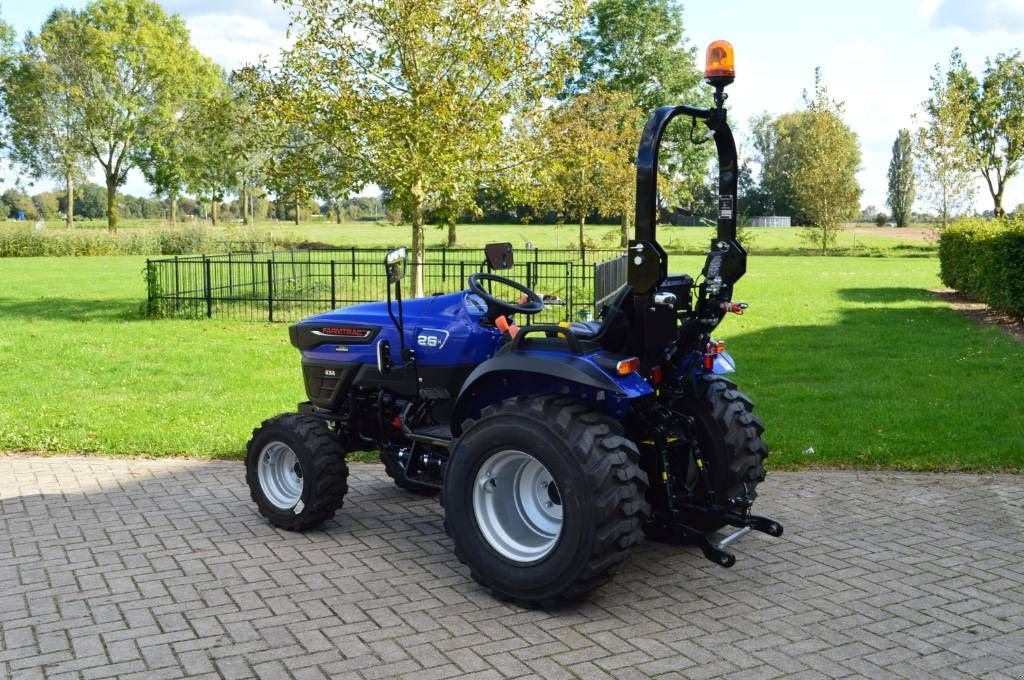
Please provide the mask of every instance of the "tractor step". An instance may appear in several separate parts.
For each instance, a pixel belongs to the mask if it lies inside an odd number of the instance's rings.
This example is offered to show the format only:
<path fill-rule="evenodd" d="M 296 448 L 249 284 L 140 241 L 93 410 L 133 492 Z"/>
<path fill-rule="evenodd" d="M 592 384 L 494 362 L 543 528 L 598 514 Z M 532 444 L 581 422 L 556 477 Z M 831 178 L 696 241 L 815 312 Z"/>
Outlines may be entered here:
<path fill-rule="evenodd" d="M 411 440 L 420 443 L 447 448 L 451 441 L 452 437 L 450 425 L 445 424 L 420 427 L 414 431 L 410 429 L 405 431 L 405 435 Z"/>

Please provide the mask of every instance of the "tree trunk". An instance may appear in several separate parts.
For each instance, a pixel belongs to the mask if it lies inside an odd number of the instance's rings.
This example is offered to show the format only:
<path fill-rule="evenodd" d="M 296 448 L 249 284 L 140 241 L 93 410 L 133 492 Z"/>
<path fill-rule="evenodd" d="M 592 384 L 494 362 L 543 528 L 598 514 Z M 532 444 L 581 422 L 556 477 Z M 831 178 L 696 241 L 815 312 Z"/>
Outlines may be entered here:
<path fill-rule="evenodd" d="M 628 247 L 631 222 L 630 216 L 628 212 L 624 212 L 621 219 L 620 247 L 624 249 Z"/>
<path fill-rule="evenodd" d="M 74 225 L 74 182 L 73 177 L 70 173 L 66 175 L 66 229 L 73 229 Z"/>
<path fill-rule="evenodd" d="M 448 223 L 447 232 L 447 248 L 455 248 L 457 240 L 456 224 L 454 219 Z"/>
<path fill-rule="evenodd" d="M 585 258 L 585 245 L 584 238 L 585 216 L 581 216 L 579 223 L 579 248 L 581 259 Z"/>
<path fill-rule="evenodd" d="M 412 188 L 411 193 L 414 200 L 411 218 L 412 226 L 412 241 L 413 257 L 411 275 L 412 273 L 413 297 L 424 297 L 424 276 L 423 265 L 425 252 L 424 215 L 425 194 L 420 180 L 416 180 Z"/>
<path fill-rule="evenodd" d="M 335 220 L 336 224 L 340 225 L 342 222 L 342 209 L 340 201 L 336 201 L 334 204 Z"/>
<path fill-rule="evenodd" d="M 250 221 L 248 201 L 248 191 L 244 179 L 241 184 L 240 195 L 240 203 L 242 211 L 242 221 L 244 225 L 249 225 Z"/>
<path fill-rule="evenodd" d="M 168 197 L 168 210 L 169 222 L 172 227 L 176 225 L 177 219 L 177 203 L 178 197 L 176 191 L 170 191 Z"/>
<path fill-rule="evenodd" d="M 107 173 L 106 178 L 107 200 L 107 213 L 108 231 L 111 233 L 117 233 L 118 213 L 116 198 L 117 183 L 115 175 Z"/>
<path fill-rule="evenodd" d="M 1001 185 L 996 193 L 993 194 L 994 206 L 994 214 L 996 218 L 1001 218 L 1005 217 L 1005 211 L 1002 204 L 1003 196 L 1003 188 Z"/>
<path fill-rule="evenodd" d="M 300 222 L 300 200 L 296 198 L 294 207 L 295 211 L 294 224 L 299 226 Z"/>
<path fill-rule="evenodd" d="M 214 195 L 211 199 L 211 203 L 210 210 L 212 226 L 218 226 L 219 201 Z"/>

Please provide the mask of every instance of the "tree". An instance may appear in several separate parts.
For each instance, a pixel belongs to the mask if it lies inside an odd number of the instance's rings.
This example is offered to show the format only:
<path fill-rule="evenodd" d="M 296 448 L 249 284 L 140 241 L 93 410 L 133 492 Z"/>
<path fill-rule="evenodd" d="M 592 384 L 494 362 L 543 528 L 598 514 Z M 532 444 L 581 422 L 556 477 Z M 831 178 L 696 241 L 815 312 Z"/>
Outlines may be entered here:
<path fill-rule="evenodd" d="M 892 211 L 893 219 L 897 227 L 906 227 L 910 217 L 915 194 L 913 152 L 911 132 L 907 129 L 901 129 L 893 145 L 892 156 L 888 172 L 888 192 L 887 203 Z"/>
<path fill-rule="evenodd" d="M 710 103 L 710 95 L 701 85 L 703 75 L 696 65 L 695 52 L 685 37 L 681 5 L 675 0 L 597 0 L 589 6 L 582 30 L 574 39 L 580 55 L 579 73 L 569 83 L 564 96 L 574 96 L 597 88 L 630 94 L 632 105 L 647 116 L 660 106 L 684 103 L 698 105 Z M 663 193 L 672 193 L 675 201 L 682 205 L 692 204 L 702 192 L 707 166 L 713 154 L 711 145 L 694 145 L 687 140 L 689 128 L 681 124 L 668 128 L 661 157 L 662 171 L 666 174 Z M 631 213 L 623 214 L 621 246 L 627 245 Z M 642 121 L 635 131 L 635 140 L 628 150 L 627 161 L 633 162 Z"/>
<path fill-rule="evenodd" d="M 612 216 L 631 212 L 634 204 L 634 167 L 628 160 L 628 149 L 635 147 L 637 126 L 642 119 L 642 113 L 634 107 L 632 98 L 626 93 L 595 90 L 577 96 L 550 111 L 538 127 L 538 141 L 543 159 L 536 164 L 536 204 L 554 210 L 579 225 L 579 247 L 582 253 L 585 248 L 584 222 L 593 214 Z"/>
<path fill-rule="evenodd" d="M 327 148 L 348 148 L 353 135 L 364 150 L 360 161 L 370 179 L 392 190 L 395 204 L 412 223 L 412 279 L 414 295 L 423 295 L 424 216 L 429 202 L 440 197 L 469 207 L 476 193 L 464 188 L 474 186 L 478 177 L 497 170 L 502 159 L 498 157 L 504 117 L 560 86 L 558 75 L 566 69 L 566 50 L 559 40 L 574 28 L 581 12 L 582 0 L 563 0 L 546 9 L 526 2 L 509 3 L 502 0 L 350 0 L 288 0 L 297 34 L 295 46 L 284 56 L 278 79 L 295 81 L 319 90 L 321 105 L 310 114 L 324 117 Z"/>
<path fill-rule="evenodd" d="M 6 145 L 6 100 L 4 83 L 8 80 L 10 72 L 14 65 L 16 57 L 15 42 L 15 30 L 0 18 L 0 152 Z"/>
<path fill-rule="evenodd" d="M 95 0 L 80 11 L 68 11 L 68 30 L 45 27 L 41 39 L 66 43 L 65 49 L 77 51 L 82 71 L 81 89 L 74 99 L 82 114 L 82 128 L 90 154 L 103 169 L 107 195 L 106 215 L 110 231 L 117 229 L 117 188 L 124 183 L 129 169 L 138 163 L 146 142 L 171 125 L 184 97 L 194 90 L 193 80 L 204 71 L 205 60 L 190 44 L 188 30 L 179 16 L 168 17 L 158 3 L 148 0 Z"/>
<path fill-rule="evenodd" d="M 966 146 L 968 164 L 981 171 L 992 199 L 996 218 L 1006 216 L 1002 203 L 1006 183 L 1019 173 L 1024 155 L 1024 65 L 1019 52 L 998 55 L 995 59 L 987 59 L 983 78 L 979 81 L 966 67 L 958 51 L 954 51 L 951 58 L 946 87 L 954 89 L 950 95 L 967 104 Z"/>
<path fill-rule="evenodd" d="M 67 10 L 55 10 L 45 22 L 39 36 L 29 36 L 24 49 L 5 84 L 10 120 L 11 154 L 14 161 L 27 168 L 35 178 L 46 177 L 64 181 L 66 194 L 73 199 L 75 180 L 84 178 L 86 169 L 87 141 L 84 132 L 84 117 L 81 105 L 82 81 L 86 76 L 77 46 L 83 28 Z M 73 228 L 74 211 L 67 211 L 65 219 L 67 228 Z"/>
<path fill-rule="evenodd" d="M 806 110 L 795 113 L 787 124 L 780 127 L 776 155 L 786 159 L 792 181 L 793 197 L 808 225 L 802 236 L 824 255 L 833 244 L 844 220 L 851 219 L 858 214 L 861 190 L 856 180 L 855 174 L 860 164 L 861 154 L 857 137 L 841 119 L 843 104 L 830 99 L 821 77 L 820 69 L 816 69 L 814 95 L 810 96 L 805 92 Z"/>
<path fill-rule="evenodd" d="M 917 131 L 915 143 L 918 173 L 926 195 L 938 210 L 942 226 L 946 227 L 951 217 L 973 200 L 974 182 L 968 160 L 967 134 L 970 103 L 965 96 L 965 88 L 956 86 L 956 79 L 962 72 L 958 53 L 954 52 L 949 73 L 943 74 L 937 65 L 931 78 L 930 97 L 924 103 L 925 124 Z"/>

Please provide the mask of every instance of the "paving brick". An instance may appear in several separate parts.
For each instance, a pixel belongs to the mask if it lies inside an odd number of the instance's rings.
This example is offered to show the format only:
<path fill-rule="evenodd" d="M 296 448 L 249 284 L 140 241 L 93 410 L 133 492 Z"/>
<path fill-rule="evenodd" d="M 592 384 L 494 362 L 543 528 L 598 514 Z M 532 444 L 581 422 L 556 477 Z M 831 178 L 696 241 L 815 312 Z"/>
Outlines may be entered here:
<path fill-rule="evenodd" d="M 0 456 L 0 680 L 136 678 L 283 678 L 299 680 L 393 678 L 667 678 L 1017 677 L 1024 658 L 1024 537 L 1012 518 L 1024 507 L 1024 477 L 861 472 L 773 473 L 762 487 L 757 511 L 783 521 L 788 531 L 781 541 L 754 535 L 735 545 L 739 561 L 730 571 L 714 567 L 693 548 L 644 544 L 615 580 L 583 603 L 554 612 L 526 611 L 493 600 L 452 556 L 437 503 L 395 490 L 378 465 L 354 464 L 345 508 L 322 530 L 295 535 L 273 529 L 252 510 L 239 462 Z"/>

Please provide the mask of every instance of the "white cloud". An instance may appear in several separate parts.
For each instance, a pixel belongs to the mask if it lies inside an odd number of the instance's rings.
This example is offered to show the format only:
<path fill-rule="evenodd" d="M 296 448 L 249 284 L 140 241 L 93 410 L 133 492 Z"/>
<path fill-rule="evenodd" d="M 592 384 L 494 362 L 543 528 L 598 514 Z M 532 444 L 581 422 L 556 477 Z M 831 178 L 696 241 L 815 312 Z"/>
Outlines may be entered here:
<path fill-rule="evenodd" d="M 273 27 L 263 19 L 242 15 L 214 14 L 205 14 L 185 18 L 191 34 L 193 46 L 229 71 L 250 63 L 254 63 L 265 57 L 271 64 L 278 63 L 280 50 L 290 45 L 285 29 Z"/>
<path fill-rule="evenodd" d="M 228 70 L 265 58 L 272 63 L 277 63 L 280 50 L 290 44 L 287 34 L 290 18 L 288 11 L 271 0 L 164 0 L 163 5 L 167 12 L 179 14 L 186 20 L 195 47 Z"/>
<path fill-rule="evenodd" d="M 994 31 L 1004 31 L 1010 33 L 1024 33 L 1024 0 L 941 0 L 930 15 L 932 26 L 940 28 L 949 27 L 979 33 Z"/>

